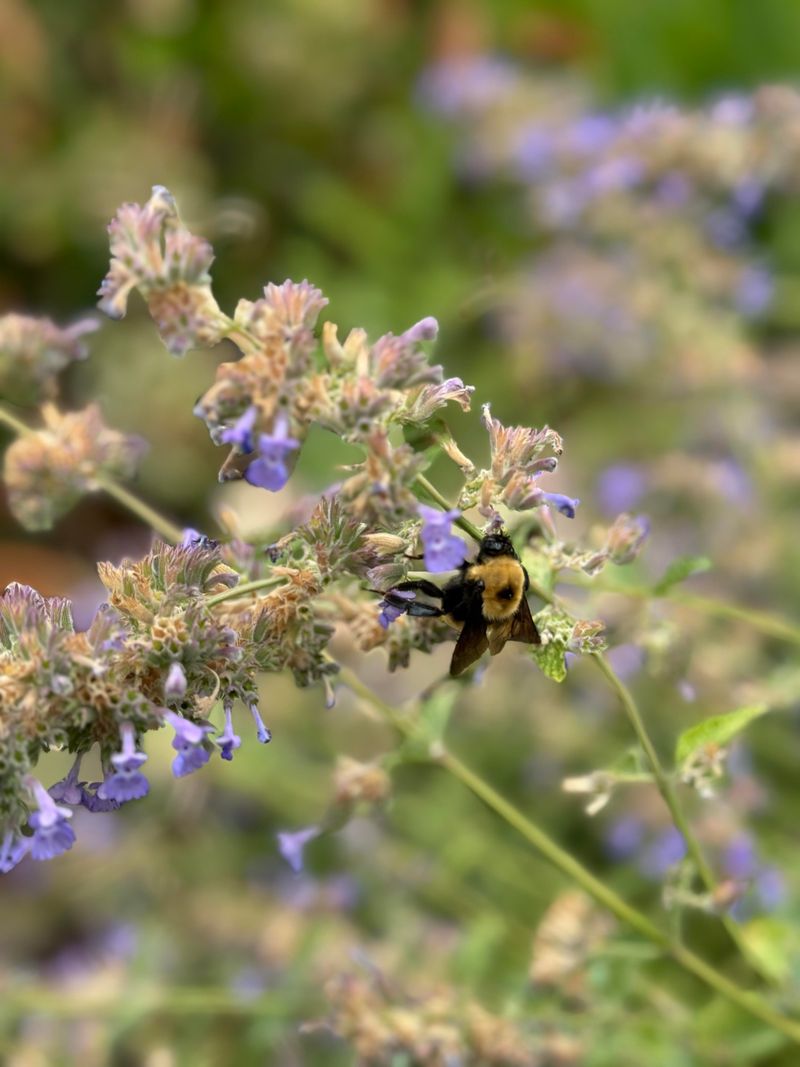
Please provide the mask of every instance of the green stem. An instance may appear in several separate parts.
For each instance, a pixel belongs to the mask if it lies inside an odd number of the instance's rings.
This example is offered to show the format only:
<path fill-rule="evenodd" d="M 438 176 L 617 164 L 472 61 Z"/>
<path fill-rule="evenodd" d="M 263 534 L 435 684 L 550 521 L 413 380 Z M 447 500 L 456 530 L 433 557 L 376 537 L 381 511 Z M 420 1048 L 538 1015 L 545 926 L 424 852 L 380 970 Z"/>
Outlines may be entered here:
<path fill-rule="evenodd" d="M 664 598 L 708 615 L 740 621 L 767 635 L 800 646 L 800 626 L 788 620 L 757 609 L 745 607 L 714 598 L 686 592 L 680 589 L 672 589 L 660 595 Z M 621 584 L 609 584 L 601 579 L 577 580 L 570 578 L 570 583 L 599 592 L 611 593 L 638 599 L 649 599 L 658 597 L 653 590 L 645 586 L 632 586 Z"/>
<path fill-rule="evenodd" d="M 686 843 L 687 850 L 707 891 L 712 894 L 716 888 L 716 879 L 680 805 L 672 779 L 666 772 L 650 737 L 633 696 L 602 654 L 594 653 L 591 657 L 617 695 L 650 766 L 658 789 L 668 808 L 674 824 Z M 765 972 L 743 939 L 739 927 L 731 918 L 723 913 L 719 916 L 724 927 L 741 954 L 758 974 L 767 981 L 773 981 L 770 975 Z"/>
<path fill-rule="evenodd" d="M 282 577 L 274 576 L 262 578 L 240 584 L 208 598 L 205 603 L 209 606 L 213 606 L 227 600 L 236 598 L 261 589 L 268 588 L 282 584 L 286 580 Z"/>
<path fill-rule="evenodd" d="M 99 487 L 166 540 L 173 543 L 179 543 L 182 538 L 182 530 L 134 494 L 118 483 L 110 476 L 100 472 L 93 479 Z M 0 404 L 0 423 L 4 424 L 19 436 L 27 436 L 37 431 L 18 418 Z"/>
<path fill-rule="evenodd" d="M 451 506 L 447 500 L 431 482 L 422 475 L 417 475 L 414 482 L 432 501 L 440 506 L 444 510 L 450 510 Z M 462 516 L 454 521 L 455 523 L 478 543 L 483 539 L 483 535 L 476 526 Z"/>
<path fill-rule="evenodd" d="M 684 969 L 694 975 L 719 994 L 800 1045 L 800 1022 L 784 1017 L 759 995 L 745 990 L 723 976 L 711 965 L 671 937 L 594 875 L 526 815 L 508 801 L 466 764 L 446 750 L 441 748 L 434 761 L 449 772 L 519 834 L 562 873 L 575 882 L 600 904 L 662 950 Z M 339 678 L 360 697 L 377 709 L 406 737 L 414 734 L 414 721 L 400 713 L 371 690 L 349 668 L 341 668 Z"/>
<path fill-rule="evenodd" d="M 175 544 L 181 543 L 183 535 L 182 529 L 163 516 L 148 504 L 117 482 L 110 476 L 100 473 L 95 478 L 96 483 L 102 488 L 104 492 L 122 505 L 125 509 L 139 518 L 166 541 Z"/>

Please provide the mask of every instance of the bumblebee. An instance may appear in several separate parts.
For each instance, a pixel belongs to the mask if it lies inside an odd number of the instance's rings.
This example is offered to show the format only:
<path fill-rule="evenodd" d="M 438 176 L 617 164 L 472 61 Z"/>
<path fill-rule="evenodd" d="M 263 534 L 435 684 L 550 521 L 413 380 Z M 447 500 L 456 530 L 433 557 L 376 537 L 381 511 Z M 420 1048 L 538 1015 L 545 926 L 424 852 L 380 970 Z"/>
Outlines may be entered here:
<path fill-rule="evenodd" d="M 424 617 L 442 617 L 460 631 L 450 664 L 450 675 L 458 676 L 483 655 L 487 648 L 492 656 L 498 654 L 509 640 L 530 644 L 541 644 L 541 638 L 532 617 L 526 597 L 529 586 L 529 577 L 507 535 L 503 533 L 492 533 L 483 538 L 475 559 L 462 563 L 457 574 L 442 589 L 426 579 L 401 582 L 383 595 L 385 603 L 411 616 Z M 440 607 L 396 594 L 421 593 L 440 602 Z"/>

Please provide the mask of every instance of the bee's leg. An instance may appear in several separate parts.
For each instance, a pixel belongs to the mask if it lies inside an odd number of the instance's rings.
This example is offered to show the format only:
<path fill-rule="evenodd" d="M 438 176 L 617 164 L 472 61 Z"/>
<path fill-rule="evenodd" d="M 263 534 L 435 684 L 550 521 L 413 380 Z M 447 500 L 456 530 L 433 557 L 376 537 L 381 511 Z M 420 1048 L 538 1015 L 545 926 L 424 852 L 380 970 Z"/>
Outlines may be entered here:
<path fill-rule="evenodd" d="M 421 592 L 430 597 L 441 600 L 443 597 L 443 593 L 442 589 L 431 582 L 424 579 L 418 580 L 410 580 L 398 583 L 392 587 L 392 590 Z"/>

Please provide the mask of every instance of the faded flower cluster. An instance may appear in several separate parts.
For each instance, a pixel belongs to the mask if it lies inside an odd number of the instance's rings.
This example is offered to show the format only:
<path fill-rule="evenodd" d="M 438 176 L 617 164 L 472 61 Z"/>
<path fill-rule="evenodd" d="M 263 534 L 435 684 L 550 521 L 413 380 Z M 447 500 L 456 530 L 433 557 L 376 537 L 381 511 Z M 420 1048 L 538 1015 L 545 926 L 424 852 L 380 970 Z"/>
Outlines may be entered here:
<path fill-rule="evenodd" d="M 599 569 L 608 558 L 622 563 L 635 557 L 647 531 L 643 520 L 620 517 L 600 549 L 567 547 L 559 537 L 554 513 L 573 518 L 579 501 L 548 487 L 564 445 L 555 430 L 505 426 L 484 407 L 489 460 L 484 468 L 460 451 L 440 416 L 450 401 L 468 411 L 473 389 L 428 360 L 438 327 L 433 317 L 372 341 L 359 329 L 340 340 L 334 323 L 316 324 L 327 301 L 310 282 L 269 284 L 258 301 L 241 300 L 231 319 L 219 309 L 211 289 L 212 249 L 183 226 L 170 193 L 158 186 L 146 205 L 124 205 L 111 225 L 111 268 L 101 287 L 101 309 L 120 318 L 134 288 L 142 294 L 168 350 L 176 354 L 225 339 L 239 350 L 237 359 L 220 364 L 215 380 L 195 407 L 215 442 L 230 448 L 219 477 L 246 479 L 256 490 L 278 491 L 285 485 L 311 425 L 316 424 L 355 445 L 362 455 L 292 528 L 272 532 L 276 539 L 252 544 L 235 537 L 221 544 L 191 529 L 177 546 L 158 542 L 144 559 L 98 565 L 109 598 L 86 631 L 74 632 L 68 604 L 14 584 L 0 597 L 0 867 L 7 871 L 25 856 L 49 859 L 72 846 L 71 809 L 106 810 L 148 794 L 144 735 L 163 726 L 171 731 L 176 777 L 196 772 L 215 757 L 231 761 L 242 742 L 233 721 L 237 702 L 250 710 L 259 742 L 271 736 L 258 711 L 257 674 L 290 670 L 299 686 L 320 685 L 328 707 L 334 703 L 332 680 L 339 669 L 327 647 L 336 626 L 361 650 L 385 647 L 390 669 L 408 664 L 411 653 L 453 639 L 454 631 L 440 618 L 407 618 L 400 590 L 390 603 L 377 597 L 405 579 L 421 559 L 430 575 L 455 570 L 477 550 L 453 526 L 476 535 L 464 512 L 509 531 L 543 591 L 550 591 L 561 568 Z M 42 428 L 5 420 L 19 435 L 6 451 L 4 475 L 12 510 L 27 527 L 49 526 L 80 497 L 132 472 L 139 444 L 103 426 L 97 408 L 63 414 L 49 401 L 41 410 Z M 553 679 L 563 678 L 565 656 L 603 648 L 602 624 L 573 618 L 562 607 L 548 603 L 537 615 L 544 644 L 532 654 Z M 36 342 L 5 346 L 4 358 L 43 385 L 37 399 L 53 394 L 52 374 L 76 348 L 85 325 L 63 333 L 46 323 L 25 329 Z M 376 804 L 389 790 L 385 768 L 349 762 L 337 771 L 333 821 L 362 803 Z M 450 457 L 464 477 L 455 507 L 449 509 L 424 475 L 436 451 Z M 40 754 L 66 748 L 76 757 L 68 776 L 48 789 L 32 774 Z M 280 849 L 294 867 L 302 865 L 302 850 L 327 824 L 281 836 Z M 519 514 L 535 511 L 535 523 Z"/>
<path fill-rule="evenodd" d="M 776 295 L 775 278 L 761 251 L 760 233 L 775 220 L 782 200 L 797 194 L 800 153 L 800 92 L 787 86 L 766 86 L 751 94 L 723 94 L 704 107 L 687 109 L 659 99 L 609 110 L 598 107 L 586 85 L 574 78 L 537 75 L 499 58 L 475 55 L 441 61 L 423 74 L 420 97 L 426 106 L 464 130 L 458 163 L 475 181 L 510 180 L 519 186 L 536 259 L 505 282 L 496 308 L 503 332 L 525 361 L 529 381 L 531 359 L 549 374 L 586 374 L 589 378 L 643 376 L 655 361 L 689 386 L 752 373 L 756 353 L 742 323 L 768 315 Z"/>

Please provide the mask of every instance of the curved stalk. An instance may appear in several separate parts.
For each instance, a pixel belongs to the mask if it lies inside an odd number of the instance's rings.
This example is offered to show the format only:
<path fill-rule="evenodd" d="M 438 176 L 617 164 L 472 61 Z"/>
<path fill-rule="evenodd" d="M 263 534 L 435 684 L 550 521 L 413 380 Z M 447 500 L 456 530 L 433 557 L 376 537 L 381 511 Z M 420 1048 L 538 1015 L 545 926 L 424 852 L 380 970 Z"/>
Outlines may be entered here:
<path fill-rule="evenodd" d="M 691 973 L 720 995 L 800 1045 L 800 1022 L 788 1018 L 777 1011 L 760 995 L 746 990 L 732 982 L 703 959 L 677 941 L 593 874 L 546 833 L 542 828 L 499 793 L 476 772 L 442 746 L 432 757 L 432 762 L 446 770 L 515 830 L 545 858 L 566 876 L 575 882 L 597 902 L 660 949 L 685 970 Z M 376 694 L 348 668 L 342 668 L 339 677 L 354 693 L 380 712 L 404 736 L 413 736 L 414 722 L 400 713 Z"/>

